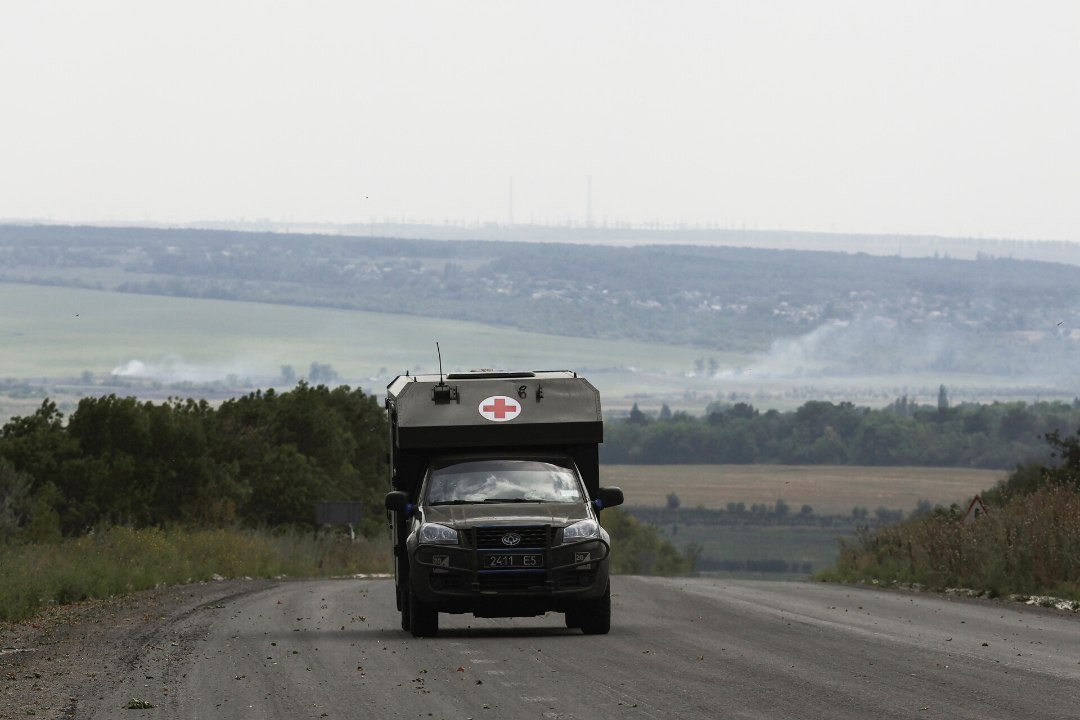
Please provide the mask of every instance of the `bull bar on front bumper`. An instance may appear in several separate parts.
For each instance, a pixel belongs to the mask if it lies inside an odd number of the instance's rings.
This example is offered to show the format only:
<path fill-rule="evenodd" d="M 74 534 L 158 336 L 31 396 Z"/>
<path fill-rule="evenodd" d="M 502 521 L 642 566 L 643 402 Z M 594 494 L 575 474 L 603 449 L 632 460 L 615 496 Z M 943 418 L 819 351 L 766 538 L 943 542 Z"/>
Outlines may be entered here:
<path fill-rule="evenodd" d="M 473 595 L 514 594 L 543 594 L 549 596 L 580 595 L 594 588 L 595 580 L 586 585 L 570 582 L 579 579 L 571 573 L 576 569 L 591 571 L 600 568 L 610 555 L 610 543 L 601 537 L 584 539 L 542 548 L 519 548 L 499 554 L 516 555 L 543 554 L 545 567 L 533 569 L 520 568 L 487 570 L 480 567 L 481 558 L 498 550 L 458 545 L 454 546 L 432 543 L 419 544 L 410 554 L 410 565 L 427 569 L 427 587 L 418 584 L 414 575 L 413 588 L 425 595 L 463 597 Z M 535 577 L 540 581 L 516 589 L 503 591 L 484 589 L 481 578 L 496 576 Z M 564 554 L 572 556 L 587 545 L 590 549 L 589 557 L 555 565 L 556 557 Z M 466 578 L 466 582 L 440 582 L 441 588 L 434 587 L 436 578 Z M 436 562 L 433 557 L 446 556 L 446 562 Z"/>

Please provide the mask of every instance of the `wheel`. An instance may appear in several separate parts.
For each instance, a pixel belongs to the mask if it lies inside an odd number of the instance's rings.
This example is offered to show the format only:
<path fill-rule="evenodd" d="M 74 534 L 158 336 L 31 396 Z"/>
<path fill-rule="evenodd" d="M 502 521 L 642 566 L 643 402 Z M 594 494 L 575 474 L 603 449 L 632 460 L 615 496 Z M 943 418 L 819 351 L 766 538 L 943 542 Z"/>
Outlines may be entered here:
<path fill-rule="evenodd" d="M 582 626 L 582 612 L 580 608 L 575 607 L 567 610 L 565 614 L 565 624 L 567 628 L 574 629 L 580 629 Z"/>
<path fill-rule="evenodd" d="M 415 637 L 435 637 L 438 632 L 438 612 L 430 605 L 419 600 L 414 591 L 410 589 L 408 593 L 409 597 L 408 610 L 411 633 Z"/>
<path fill-rule="evenodd" d="M 410 613 L 407 589 L 400 589 L 398 593 L 399 597 L 400 619 L 401 629 L 404 631 L 410 631 Z"/>
<path fill-rule="evenodd" d="M 409 603 L 409 577 L 407 564 L 403 562 L 401 558 L 395 558 L 395 581 L 396 603 L 400 613 L 400 623 L 402 631 L 410 631 Z"/>
<path fill-rule="evenodd" d="M 581 620 L 581 628 L 586 635 L 601 634 L 607 634 L 610 629 L 611 612 L 610 597 L 610 585 L 608 585 L 602 597 L 596 600 L 588 601 L 582 609 Z"/>

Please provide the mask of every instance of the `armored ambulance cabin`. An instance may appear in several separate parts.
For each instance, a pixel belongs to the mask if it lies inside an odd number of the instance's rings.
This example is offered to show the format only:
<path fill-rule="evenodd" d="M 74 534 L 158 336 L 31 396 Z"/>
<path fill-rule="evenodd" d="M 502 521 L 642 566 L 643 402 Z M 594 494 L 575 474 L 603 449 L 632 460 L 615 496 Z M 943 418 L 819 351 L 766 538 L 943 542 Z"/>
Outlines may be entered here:
<path fill-rule="evenodd" d="M 390 423 L 391 488 L 386 500 L 393 531 L 397 596 L 402 628 L 422 637 L 438 633 L 438 613 L 471 613 L 479 617 L 533 616 L 552 611 L 566 613 L 566 625 L 596 635 L 610 629 L 609 537 L 596 520 L 599 510 L 622 503 L 620 489 L 599 487 L 598 447 L 604 436 L 599 394 L 587 380 L 570 371 L 452 373 L 448 375 L 399 376 L 388 386 L 386 405 Z"/>

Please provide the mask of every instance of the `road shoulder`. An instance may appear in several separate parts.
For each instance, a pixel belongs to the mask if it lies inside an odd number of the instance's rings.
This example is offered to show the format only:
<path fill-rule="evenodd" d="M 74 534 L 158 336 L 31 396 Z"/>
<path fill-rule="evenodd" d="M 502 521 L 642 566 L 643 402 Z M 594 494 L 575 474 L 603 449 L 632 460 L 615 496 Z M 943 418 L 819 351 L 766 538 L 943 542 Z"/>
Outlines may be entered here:
<path fill-rule="evenodd" d="M 227 597 L 257 591 L 270 585 L 271 581 L 227 580 L 151 590 L 130 595 L 49 608 L 30 621 L 15 623 L 0 623 L 0 719 L 38 717 L 67 719 L 81 716 L 80 708 L 98 703 L 112 692 L 150 645 L 178 642 L 165 637 L 166 629 L 186 616 Z M 154 704 L 169 689 L 162 685 L 159 678 L 147 678 L 147 697 L 138 699 Z"/>

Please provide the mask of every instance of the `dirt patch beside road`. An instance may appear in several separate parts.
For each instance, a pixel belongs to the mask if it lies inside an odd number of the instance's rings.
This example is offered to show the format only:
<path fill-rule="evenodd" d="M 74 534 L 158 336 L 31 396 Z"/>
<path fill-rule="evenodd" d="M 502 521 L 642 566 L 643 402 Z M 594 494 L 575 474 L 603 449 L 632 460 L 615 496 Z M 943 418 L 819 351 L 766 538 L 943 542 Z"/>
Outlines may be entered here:
<path fill-rule="evenodd" d="M 267 586 L 271 581 L 228 580 L 147 591 L 127 596 L 50 608 L 32 621 L 17 623 L 0 623 L 0 720 L 34 717 L 72 719 L 78 717 L 80 704 L 86 699 L 102 699 L 129 670 L 148 644 L 177 642 L 164 636 L 162 631 L 176 620 L 224 597 L 256 591 Z M 148 687 L 154 683 L 145 700 L 155 703 L 168 688 L 161 686 L 161 678 L 147 678 Z"/>

